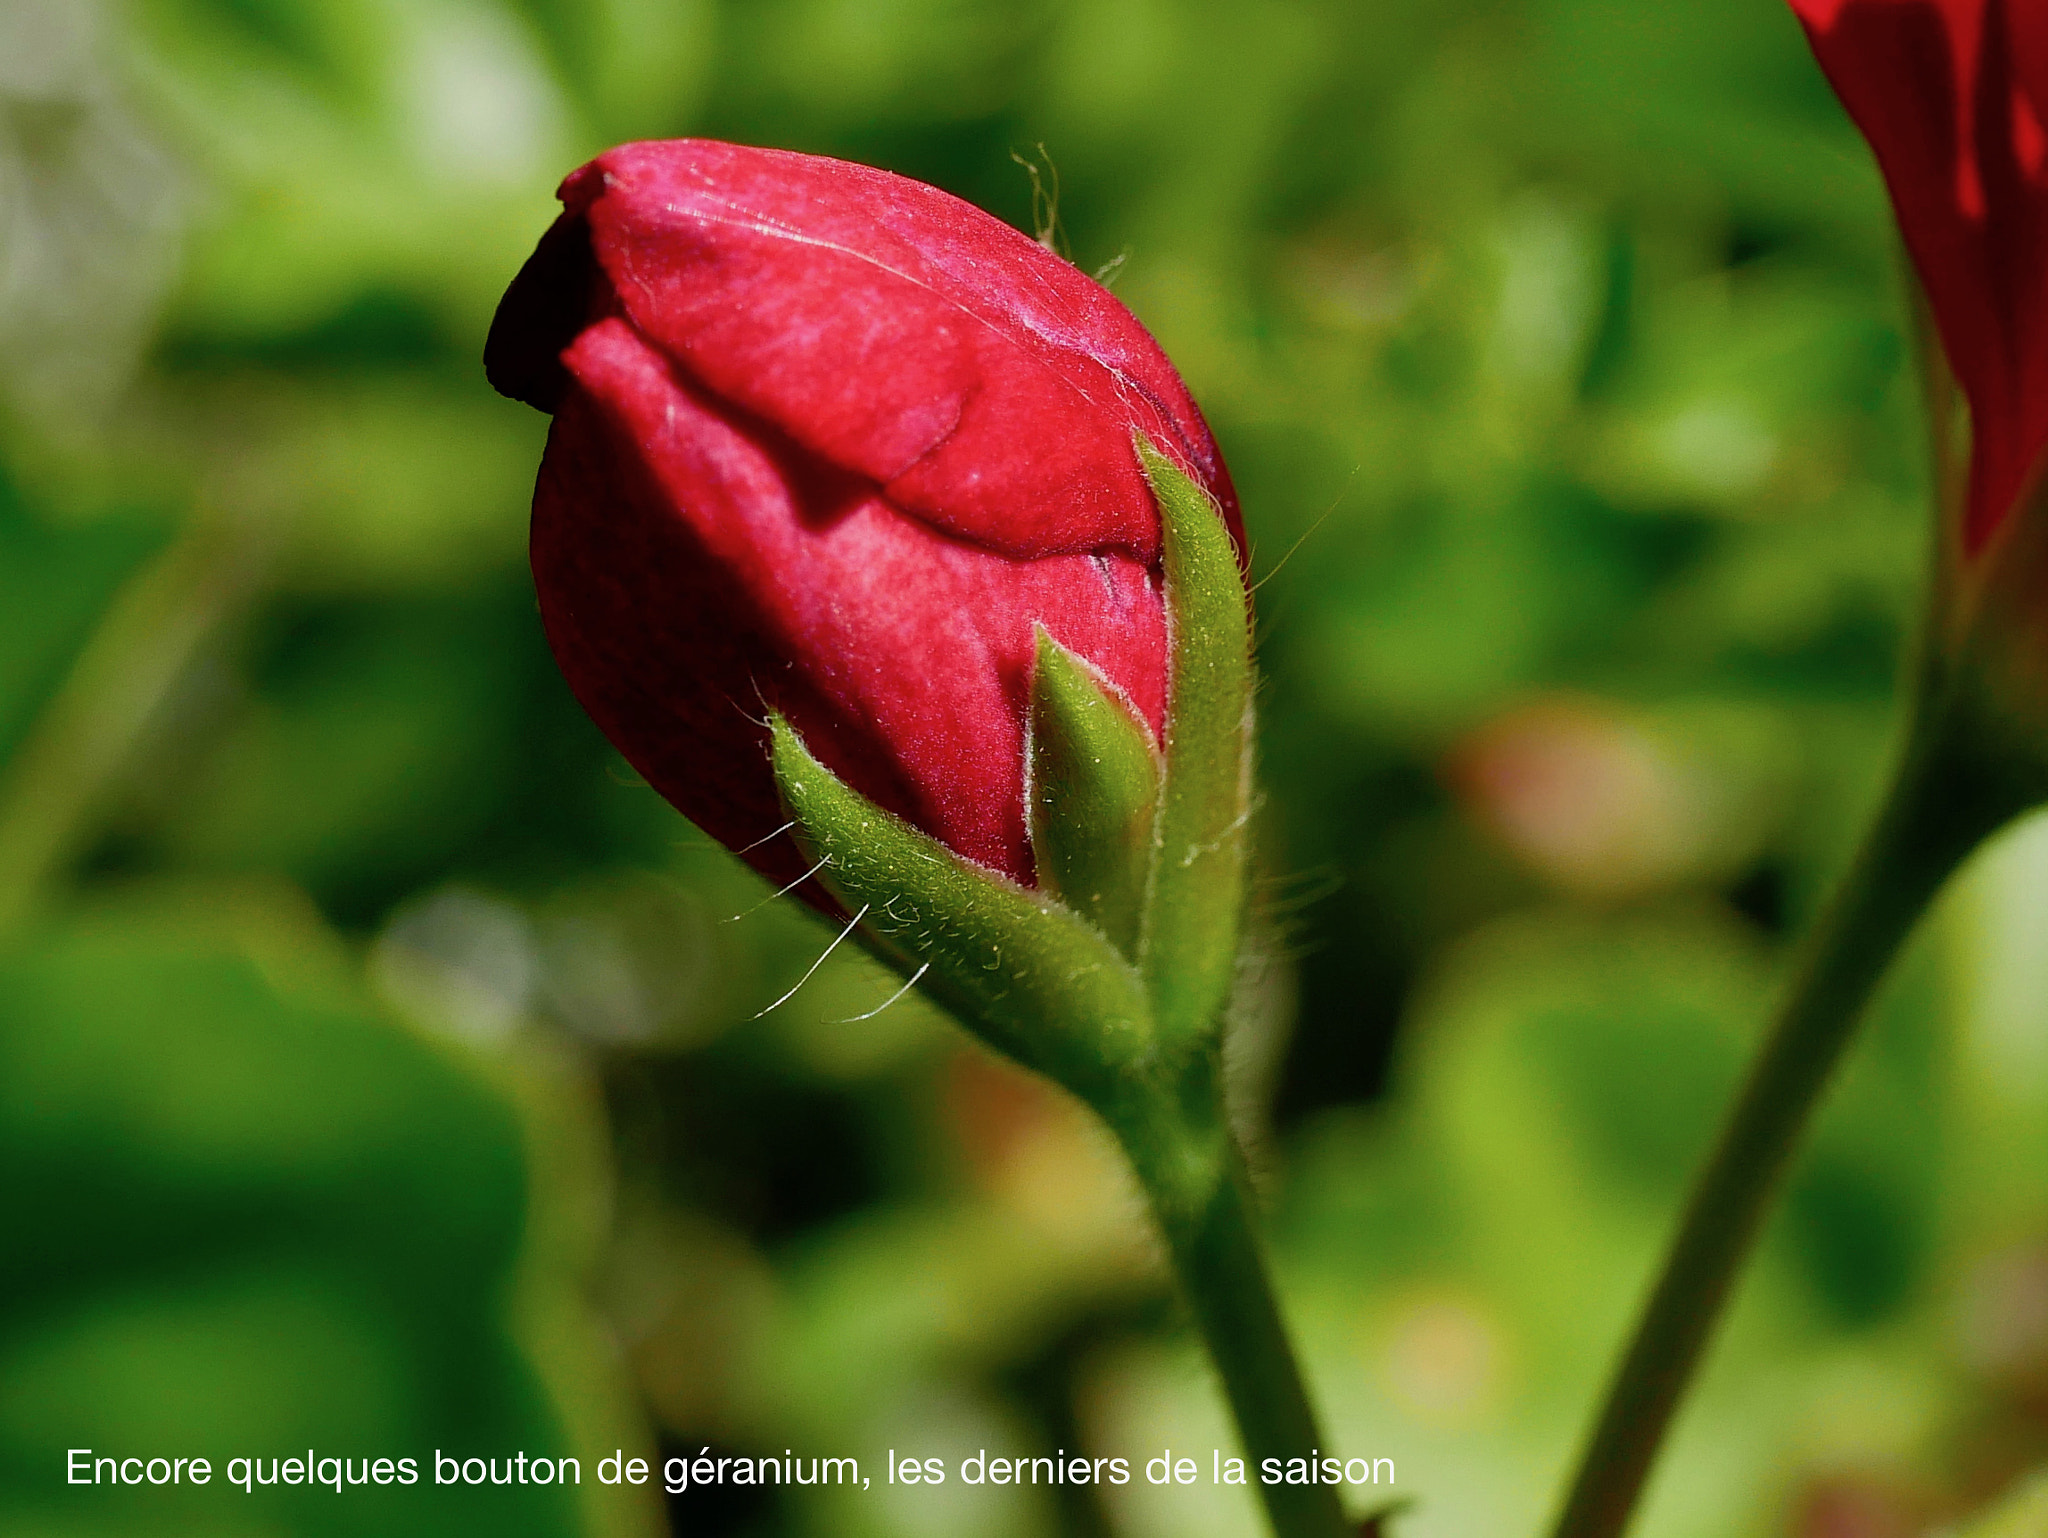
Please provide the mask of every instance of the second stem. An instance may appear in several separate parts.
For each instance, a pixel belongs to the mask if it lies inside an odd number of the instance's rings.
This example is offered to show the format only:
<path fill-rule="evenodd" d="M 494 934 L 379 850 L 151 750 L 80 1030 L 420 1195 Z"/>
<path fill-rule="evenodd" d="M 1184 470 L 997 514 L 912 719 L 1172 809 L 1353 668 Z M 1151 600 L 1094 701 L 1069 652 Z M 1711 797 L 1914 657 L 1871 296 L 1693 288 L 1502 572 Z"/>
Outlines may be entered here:
<path fill-rule="evenodd" d="M 1553 1538 L 1617 1538 L 1628 1526 L 1661 1444 L 1812 1111 L 1895 955 L 1939 888 L 1974 847 L 2018 810 L 1998 788 L 1981 782 L 1954 750 L 1946 711 L 1923 711 L 1884 807 L 1827 912 L 1808 938 L 1790 988 L 1690 1203 L 1585 1450 Z"/>

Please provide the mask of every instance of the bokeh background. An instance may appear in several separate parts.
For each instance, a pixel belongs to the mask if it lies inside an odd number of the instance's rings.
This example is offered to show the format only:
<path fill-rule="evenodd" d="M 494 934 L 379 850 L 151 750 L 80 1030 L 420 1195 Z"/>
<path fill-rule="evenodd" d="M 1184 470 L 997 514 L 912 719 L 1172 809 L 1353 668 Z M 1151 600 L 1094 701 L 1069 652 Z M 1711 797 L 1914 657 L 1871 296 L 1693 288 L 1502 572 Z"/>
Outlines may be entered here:
<path fill-rule="evenodd" d="M 546 655 L 522 558 L 543 419 L 487 390 L 477 358 L 495 299 L 551 215 L 554 181 L 609 142 L 687 132 L 835 154 L 927 178 L 1046 238 L 1113 285 L 1180 362 L 1235 467 L 1255 545 L 1263 666 L 1262 962 L 1247 974 L 1234 1061 L 1288 1305 L 1340 1448 L 1396 1461 L 1403 1538 L 1534 1533 L 1782 962 L 1877 788 L 1925 542 L 1925 468 L 1894 244 L 1874 169 L 1774 0 L 0 0 L 0 1530 L 31 1534 L 1238 1536 L 1257 1530 L 1241 1492 L 1183 1489 L 710 1491 L 67 1487 L 62 1455 L 563 1455 L 848 1454 L 1179 1453 L 1229 1445 L 1222 1417 L 1125 1179 L 1081 1114 L 911 1000 L 857 1024 L 893 984 L 845 951 L 763 1019 L 828 939 L 640 786 L 576 709 Z M 1990 1500 L 2048 1452 L 2048 836 L 2022 829 L 1977 862 L 1915 947 L 1827 1111 L 1654 1492 L 1648 1538 L 1903 1538 Z"/>

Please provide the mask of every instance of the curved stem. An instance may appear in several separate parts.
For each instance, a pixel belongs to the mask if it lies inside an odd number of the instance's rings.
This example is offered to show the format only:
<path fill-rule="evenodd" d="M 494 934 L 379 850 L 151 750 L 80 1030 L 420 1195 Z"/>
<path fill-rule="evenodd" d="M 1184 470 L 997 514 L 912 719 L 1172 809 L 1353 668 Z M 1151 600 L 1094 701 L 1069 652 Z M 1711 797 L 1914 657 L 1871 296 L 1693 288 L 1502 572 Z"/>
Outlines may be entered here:
<path fill-rule="evenodd" d="M 1221 1381 L 1245 1452 L 1248 1479 L 1260 1496 L 1276 1538 L 1354 1538 L 1336 1488 L 1326 1484 L 1265 1483 L 1260 1476 L 1263 1459 L 1307 1459 L 1327 1452 L 1274 1293 L 1252 1216 L 1252 1200 L 1234 1142 L 1224 1132 L 1221 1165 L 1203 1198 L 1192 1202 L 1176 1199 L 1168 1184 L 1154 1179 L 1144 1156 L 1136 1160 L 1168 1244 L 1174 1269 Z"/>
<path fill-rule="evenodd" d="M 2022 808 L 1974 771 L 1975 759 L 1956 750 L 1947 710 L 1922 711 L 1887 801 L 1830 907 L 1803 945 L 1799 964 L 1768 1036 L 1695 1190 L 1589 1440 L 1553 1538 L 1617 1538 L 1631 1518 L 1661 1443 L 1810 1116 L 1891 961 L 1944 881 L 1979 842 Z"/>

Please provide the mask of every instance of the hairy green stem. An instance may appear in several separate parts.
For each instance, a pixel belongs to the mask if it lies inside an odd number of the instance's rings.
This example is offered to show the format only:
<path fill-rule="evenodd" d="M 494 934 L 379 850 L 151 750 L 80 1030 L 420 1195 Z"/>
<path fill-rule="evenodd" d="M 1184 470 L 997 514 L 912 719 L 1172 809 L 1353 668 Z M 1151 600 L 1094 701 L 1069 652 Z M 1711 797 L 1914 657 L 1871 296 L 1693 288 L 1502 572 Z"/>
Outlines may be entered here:
<path fill-rule="evenodd" d="M 1180 1286 L 1219 1376 L 1242 1442 L 1250 1484 L 1258 1492 L 1276 1538 L 1353 1538 L 1337 1489 L 1327 1484 L 1266 1483 L 1260 1478 L 1263 1459 L 1306 1459 L 1330 1450 L 1318 1426 L 1287 1330 L 1279 1312 L 1253 1216 L 1253 1201 L 1234 1139 L 1218 1125 L 1211 1133 L 1191 1135 L 1184 1144 L 1214 1149 L 1213 1156 L 1195 1162 L 1208 1170 L 1207 1178 L 1191 1183 L 1184 1178 L 1188 1165 L 1167 1171 L 1155 1147 L 1140 1149 L 1125 1139 L 1154 1206 Z"/>
<path fill-rule="evenodd" d="M 1892 960 L 1945 880 L 1978 843 L 2019 810 L 2005 787 L 1976 772 L 1982 758 L 1958 750 L 1949 710 L 1922 710 L 1888 798 L 1829 909 L 1808 937 L 1777 1016 L 1692 1196 L 1660 1275 L 1610 1387 L 1554 1533 L 1554 1538 L 1618 1538 L 1631 1519 L 1664 1438 L 1811 1114 Z"/>

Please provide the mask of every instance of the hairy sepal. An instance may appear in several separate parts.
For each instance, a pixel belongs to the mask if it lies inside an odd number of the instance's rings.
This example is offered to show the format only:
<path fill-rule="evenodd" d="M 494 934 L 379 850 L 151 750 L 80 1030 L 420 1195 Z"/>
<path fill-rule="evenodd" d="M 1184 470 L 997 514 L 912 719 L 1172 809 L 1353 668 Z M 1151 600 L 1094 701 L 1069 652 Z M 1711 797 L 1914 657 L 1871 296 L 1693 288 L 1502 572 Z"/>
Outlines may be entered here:
<path fill-rule="evenodd" d="M 1141 435 L 1136 445 L 1161 511 L 1170 648 L 1170 675 L 1164 751 L 1166 773 L 1156 821 L 1153 867 L 1139 959 L 1163 1044 L 1214 1040 L 1233 985 L 1244 910 L 1252 786 L 1251 753 L 1252 680 L 1249 602 L 1233 543 L 1216 501 Z"/>
<path fill-rule="evenodd" d="M 1109 693 L 1089 664 L 1040 627 L 1038 631 L 1030 716 L 1028 785 L 1031 834 L 1040 886 L 1094 924 L 1128 959 L 1138 955 L 1154 855 L 1162 763 L 1150 733 L 1125 701 Z"/>
<path fill-rule="evenodd" d="M 815 758 L 785 719 L 770 719 L 774 775 L 798 837 L 820 866 L 819 877 L 895 963 L 994 1048 L 1105 1109 L 1127 1097 L 1133 1073 L 1141 1075 L 1154 1045 L 1147 992 L 1137 971 L 1097 929 L 1060 901 L 969 862 L 854 791 Z"/>

